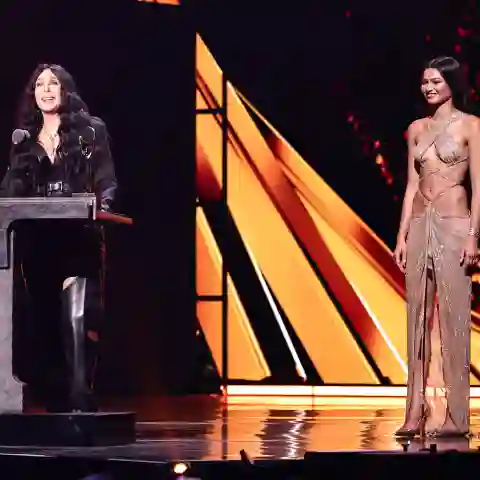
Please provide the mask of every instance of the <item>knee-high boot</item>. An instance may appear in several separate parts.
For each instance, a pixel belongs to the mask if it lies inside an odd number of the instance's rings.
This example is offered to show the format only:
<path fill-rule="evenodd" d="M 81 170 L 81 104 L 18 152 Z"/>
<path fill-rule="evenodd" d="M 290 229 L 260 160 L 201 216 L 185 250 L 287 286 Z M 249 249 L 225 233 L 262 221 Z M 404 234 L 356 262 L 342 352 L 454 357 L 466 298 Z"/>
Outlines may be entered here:
<path fill-rule="evenodd" d="M 87 279 L 82 277 L 71 277 L 64 281 L 62 296 L 62 328 L 68 379 L 69 399 L 70 409 L 73 411 L 91 411 L 93 406 L 92 403 L 92 396 L 89 388 L 87 374 L 85 319 L 87 287 Z"/>

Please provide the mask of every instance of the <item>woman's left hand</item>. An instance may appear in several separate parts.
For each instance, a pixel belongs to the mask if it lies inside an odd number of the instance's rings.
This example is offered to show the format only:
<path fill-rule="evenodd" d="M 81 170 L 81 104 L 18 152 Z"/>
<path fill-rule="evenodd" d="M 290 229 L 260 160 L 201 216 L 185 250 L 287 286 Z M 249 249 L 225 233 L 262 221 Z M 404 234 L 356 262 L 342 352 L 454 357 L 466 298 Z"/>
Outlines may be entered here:
<path fill-rule="evenodd" d="M 464 248 L 463 248 L 460 260 L 460 264 L 467 267 L 472 266 L 476 264 L 478 259 L 478 241 L 476 237 L 469 235 L 466 240 Z"/>

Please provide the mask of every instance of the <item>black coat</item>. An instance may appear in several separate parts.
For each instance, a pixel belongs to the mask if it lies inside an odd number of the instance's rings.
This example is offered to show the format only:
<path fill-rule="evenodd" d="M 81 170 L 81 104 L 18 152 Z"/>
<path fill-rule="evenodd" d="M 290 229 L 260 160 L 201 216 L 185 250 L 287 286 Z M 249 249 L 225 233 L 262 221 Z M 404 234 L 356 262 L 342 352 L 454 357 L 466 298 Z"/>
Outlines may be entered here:
<path fill-rule="evenodd" d="M 53 164 L 42 147 L 35 138 L 31 138 L 12 148 L 10 158 L 10 165 L 0 185 L 0 195 L 5 197 L 32 196 L 38 195 L 39 187 L 48 182 L 65 182 L 73 193 L 84 193 L 91 190 L 96 193 L 99 206 L 103 209 L 109 209 L 115 197 L 117 186 L 114 166 L 111 153 L 106 126 L 102 120 L 97 117 L 92 117 L 91 124 L 95 132 L 91 158 L 72 159 L 62 153 L 62 145 L 59 146 L 58 153 Z M 78 132 L 79 142 L 83 132 Z"/>

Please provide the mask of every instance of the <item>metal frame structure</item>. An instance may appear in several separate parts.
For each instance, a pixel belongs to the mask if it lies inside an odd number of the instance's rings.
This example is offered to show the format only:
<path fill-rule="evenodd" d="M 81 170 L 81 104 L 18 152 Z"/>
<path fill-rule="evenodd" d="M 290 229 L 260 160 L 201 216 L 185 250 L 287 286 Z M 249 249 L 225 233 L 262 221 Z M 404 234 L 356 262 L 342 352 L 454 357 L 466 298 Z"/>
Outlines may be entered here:
<path fill-rule="evenodd" d="M 218 108 L 196 109 L 196 115 L 219 115 L 221 118 L 222 140 L 222 168 L 221 197 L 220 202 L 222 203 L 223 217 L 226 223 L 228 216 L 228 157 L 227 153 L 228 141 L 228 110 L 227 106 L 228 86 L 226 75 L 222 71 L 222 103 Z M 224 254 L 222 256 L 221 294 L 217 295 L 197 295 L 195 301 L 222 302 L 222 371 L 221 380 L 225 393 L 228 386 L 228 381 L 229 377 L 228 372 L 228 271 Z M 220 251 L 222 251 L 221 246 L 227 241 L 226 236 L 227 228 L 222 229 L 223 236 L 220 240 Z M 196 206 L 201 206 L 198 200 Z"/>

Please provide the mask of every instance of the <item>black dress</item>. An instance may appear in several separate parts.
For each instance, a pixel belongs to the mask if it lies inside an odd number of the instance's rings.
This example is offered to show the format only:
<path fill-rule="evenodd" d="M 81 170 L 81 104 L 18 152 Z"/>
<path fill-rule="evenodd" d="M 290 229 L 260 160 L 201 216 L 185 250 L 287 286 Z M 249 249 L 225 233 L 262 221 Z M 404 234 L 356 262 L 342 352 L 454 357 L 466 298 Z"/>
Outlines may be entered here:
<path fill-rule="evenodd" d="M 51 411 L 90 410 L 98 333 L 103 312 L 103 289 L 104 251 L 103 230 L 99 225 L 83 221 L 43 221 L 22 221 L 15 228 L 14 370 L 17 377 L 28 385 L 36 403 L 42 403 Z M 98 207 L 109 210 L 113 202 L 117 185 L 105 124 L 99 118 L 92 118 L 91 124 L 95 132 L 95 141 L 84 149 L 76 163 L 59 152 L 52 163 L 41 145 L 32 138 L 12 150 L 10 165 L 0 187 L 1 195 L 10 197 L 48 195 L 49 185 L 65 185 L 66 194 L 93 192 L 97 195 Z M 79 354 L 84 366 L 79 365 Z"/>

